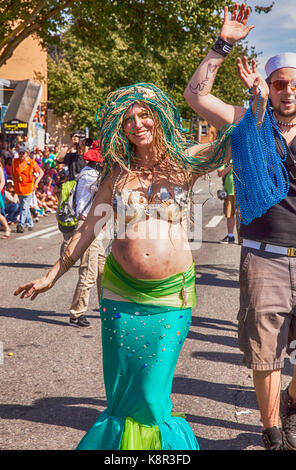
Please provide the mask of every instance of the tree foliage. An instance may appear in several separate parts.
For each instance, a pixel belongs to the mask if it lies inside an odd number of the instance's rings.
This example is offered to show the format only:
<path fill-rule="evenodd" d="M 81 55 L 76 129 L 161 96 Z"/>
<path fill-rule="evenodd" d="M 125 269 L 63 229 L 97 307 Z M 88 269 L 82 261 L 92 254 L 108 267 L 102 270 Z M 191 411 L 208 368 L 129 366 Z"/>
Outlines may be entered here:
<path fill-rule="evenodd" d="M 90 40 L 95 41 L 96 45 L 107 48 L 113 43 L 109 38 L 109 33 L 122 25 L 124 34 L 131 40 L 140 47 L 154 43 L 158 46 L 168 39 L 173 43 L 181 40 L 183 28 L 191 29 L 197 23 L 198 9 L 205 13 L 212 10 L 211 1 L 207 0 L 187 0 L 186 2 L 178 0 L 42 0 L 0 0 L 0 66 L 4 64 L 11 56 L 15 48 L 27 37 L 33 34 L 40 39 L 42 45 L 46 47 L 57 41 L 60 33 L 68 23 L 72 25 L 73 31 L 87 42 Z M 217 8 L 221 8 L 222 0 L 216 0 Z M 211 27 L 214 18 L 209 18 L 209 27 Z M 222 3 L 232 4 L 232 0 L 226 0 Z"/>
<path fill-rule="evenodd" d="M 90 15 L 87 24 L 84 19 L 86 12 L 82 11 L 78 22 L 74 19 L 69 29 L 61 38 L 61 45 L 52 52 L 48 70 L 49 104 L 57 114 L 62 115 L 67 112 L 73 116 L 78 127 L 89 127 L 94 134 L 96 127 L 95 118 L 97 110 L 104 102 L 108 93 L 118 87 L 138 82 L 152 82 L 167 92 L 173 97 L 184 118 L 189 118 L 192 114 L 183 97 L 184 89 L 195 69 L 212 45 L 221 27 L 222 21 L 220 13 L 225 2 L 215 2 L 215 7 L 211 6 L 213 2 L 206 0 L 164 2 L 149 0 L 140 2 L 123 0 L 120 4 L 120 16 L 122 22 L 114 21 L 113 28 L 103 33 L 98 27 L 99 11 L 87 10 Z M 253 50 L 249 51 L 246 45 L 239 44 L 234 49 L 222 66 L 216 79 L 214 93 L 226 101 L 239 105 L 246 100 L 246 91 L 236 74 L 236 59 L 238 55 L 256 56 Z M 167 21 L 164 27 L 161 21 L 165 18 Z M 116 2 L 111 2 L 114 8 Z M 220 10 L 215 9 L 220 5 Z"/>
<path fill-rule="evenodd" d="M 33 34 L 38 37 L 44 46 L 55 41 L 55 35 L 59 29 L 65 27 L 68 19 L 63 15 L 69 7 L 76 2 L 75 0 L 0 0 L 0 66 L 4 65 L 11 56 L 16 47 L 25 39 Z"/>
<path fill-rule="evenodd" d="M 183 91 L 190 77 L 215 40 L 222 23 L 221 15 L 225 4 L 231 9 L 234 4 L 232 0 L 125 0 L 0 0 L 0 67 L 10 57 L 16 46 L 28 36 L 34 34 L 51 53 L 49 64 L 49 92 L 50 104 L 58 114 L 69 113 L 79 126 L 94 128 L 94 118 L 97 108 L 102 105 L 108 92 L 117 87 L 139 81 L 148 81 L 156 84 L 173 96 L 184 117 L 188 117 L 191 113 L 183 98 Z M 229 102 L 240 104 L 245 100 L 245 92 L 235 72 L 237 55 L 256 56 L 255 51 L 249 51 L 245 43 L 237 45 L 222 66 L 216 79 L 214 93 Z M 258 12 L 268 12 L 272 5 L 268 9 L 258 6 Z"/>

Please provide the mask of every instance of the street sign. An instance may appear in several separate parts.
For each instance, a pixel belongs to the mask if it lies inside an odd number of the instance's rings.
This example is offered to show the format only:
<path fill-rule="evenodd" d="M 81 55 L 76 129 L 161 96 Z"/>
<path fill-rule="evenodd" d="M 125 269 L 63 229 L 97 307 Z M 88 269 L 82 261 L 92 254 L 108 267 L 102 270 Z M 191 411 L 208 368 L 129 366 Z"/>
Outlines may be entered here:
<path fill-rule="evenodd" d="M 3 123 L 3 132 L 6 134 L 20 135 L 24 136 L 27 135 L 28 131 L 28 124 L 27 122 L 23 122 L 17 119 L 13 119 L 13 120 L 6 122 Z"/>

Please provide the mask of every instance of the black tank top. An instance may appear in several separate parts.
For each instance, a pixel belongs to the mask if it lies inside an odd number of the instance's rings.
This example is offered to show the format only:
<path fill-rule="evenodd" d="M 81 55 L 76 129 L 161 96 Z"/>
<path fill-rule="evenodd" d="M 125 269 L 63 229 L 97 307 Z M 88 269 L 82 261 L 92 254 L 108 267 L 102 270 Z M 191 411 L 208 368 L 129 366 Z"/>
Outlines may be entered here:
<path fill-rule="evenodd" d="M 75 180 L 78 175 L 82 169 L 86 166 L 88 162 L 82 158 L 83 157 L 76 152 L 70 152 L 68 153 L 67 153 L 63 162 L 64 164 L 68 166 L 69 170 L 69 180 Z"/>
<path fill-rule="evenodd" d="M 288 170 L 290 186 L 289 191 L 285 199 L 273 206 L 264 214 L 260 217 L 255 219 L 248 225 L 240 224 L 240 233 L 241 237 L 252 240 L 288 247 L 296 247 L 296 135 L 287 149 L 289 153 L 285 165 Z"/>

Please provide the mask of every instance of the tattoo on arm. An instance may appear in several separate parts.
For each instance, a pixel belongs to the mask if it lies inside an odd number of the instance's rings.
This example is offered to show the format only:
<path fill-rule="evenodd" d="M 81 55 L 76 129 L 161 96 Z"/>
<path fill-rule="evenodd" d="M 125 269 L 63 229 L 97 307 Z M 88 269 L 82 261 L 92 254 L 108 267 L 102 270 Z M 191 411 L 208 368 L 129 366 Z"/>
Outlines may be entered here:
<path fill-rule="evenodd" d="M 202 93 L 207 86 L 211 77 L 214 73 L 218 67 L 218 65 L 212 64 L 208 64 L 206 73 L 206 77 L 201 81 L 199 81 L 194 85 L 190 83 L 189 85 L 190 91 L 194 94 L 202 94 Z"/>

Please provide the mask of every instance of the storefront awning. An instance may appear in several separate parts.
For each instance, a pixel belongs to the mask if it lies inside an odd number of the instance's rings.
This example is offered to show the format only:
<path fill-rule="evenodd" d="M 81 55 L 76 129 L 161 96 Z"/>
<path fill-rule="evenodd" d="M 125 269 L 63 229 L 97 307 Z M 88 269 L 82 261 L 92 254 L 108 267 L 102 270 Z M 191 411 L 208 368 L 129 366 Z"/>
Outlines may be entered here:
<path fill-rule="evenodd" d="M 26 134 L 25 127 L 27 130 L 29 124 L 32 119 L 40 100 L 42 88 L 42 86 L 35 83 L 31 80 L 16 81 L 15 90 L 8 105 L 8 107 L 3 120 L 3 130 L 7 133 L 15 133 L 12 131 L 18 127 L 20 132 L 14 132 L 17 134 Z M 18 123 L 22 124 L 26 124 L 26 126 L 17 126 Z M 22 128 L 24 132 L 21 131 Z"/>

